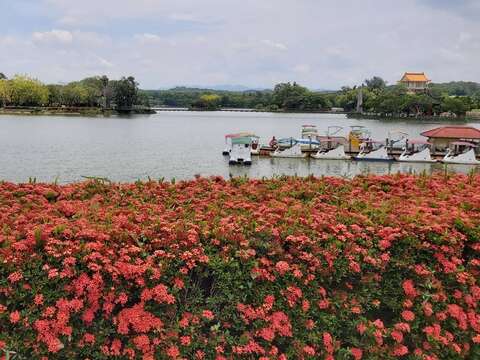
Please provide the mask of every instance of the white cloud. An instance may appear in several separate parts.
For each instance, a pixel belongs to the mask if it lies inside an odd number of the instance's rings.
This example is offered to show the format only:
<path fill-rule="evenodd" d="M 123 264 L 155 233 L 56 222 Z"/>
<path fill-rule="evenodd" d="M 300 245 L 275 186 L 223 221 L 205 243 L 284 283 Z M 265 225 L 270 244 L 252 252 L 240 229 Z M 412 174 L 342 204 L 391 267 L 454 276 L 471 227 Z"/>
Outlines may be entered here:
<path fill-rule="evenodd" d="M 141 43 L 152 43 L 159 42 L 163 39 L 159 36 L 154 34 L 146 33 L 142 33 L 144 34 L 137 34 L 134 36 L 135 40 L 136 40 Z"/>
<path fill-rule="evenodd" d="M 311 70 L 310 66 L 307 64 L 297 64 L 293 69 L 294 72 L 302 74 L 309 73 Z"/>
<path fill-rule="evenodd" d="M 288 50 L 288 47 L 284 44 L 279 42 L 275 42 L 270 40 L 262 40 L 262 43 L 267 46 L 272 48 L 284 51 Z"/>
<path fill-rule="evenodd" d="M 34 41 L 43 42 L 55 42 L 59 43 L 68 44 L 72 43 L 73 39 L 73 35 L 70 31 L 53 29 L 54 30 L 43 32 L 35 32 L 31 35 Z"/>
<path fill-rule="evenodd" d="M 175 0 L 81 0 L 38 0 L 51 10 L 58 20 L 44 19 L 45 25 L 36 29 L 34 36 L 0 36 L 0 71 L 29 73 L 47 82 L 68 81 L 103 72 L 110 76 L 134 75 L 144 87 L 151 88 L 187 84 L 214 85 L 217 81 L 270 88 L 277 81 L 296 80 L 311 88 L 338 88 L 343 85 L 354 85 L 373 75 L 383 76 L 389 83 L 395 83 L 405 70 L 425 71 L 435 81 L 448 81 L 458 79 L 480 81 L 480 35 L 480 23 L 470 16 L 462 15 L 473 8 L 477 1 L 469 0 L 453 3 L 446 0 L 338 0 L 334 2 L 326 0 Z M 26 31 L 9 31 L 20 35 Z M 25 26 L 18 20 L 19 28 Z"/>

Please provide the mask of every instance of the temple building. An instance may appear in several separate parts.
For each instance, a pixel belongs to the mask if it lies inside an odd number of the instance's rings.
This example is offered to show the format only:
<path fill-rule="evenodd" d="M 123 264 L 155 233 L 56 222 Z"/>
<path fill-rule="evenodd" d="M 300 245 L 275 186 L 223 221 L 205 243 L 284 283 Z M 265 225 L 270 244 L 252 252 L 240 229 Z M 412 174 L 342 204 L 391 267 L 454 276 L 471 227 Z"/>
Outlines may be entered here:
<path fill-rule="evenodd" d="M 424 72 L 418 73 L 410 72 L 406 72 L 403 76 L 399 83 L 405 85 L 408 91 L 413 93 L 422 92 L 426 92 L 428 88 L 428 84 L 432 81 L 427 78 Z"/>

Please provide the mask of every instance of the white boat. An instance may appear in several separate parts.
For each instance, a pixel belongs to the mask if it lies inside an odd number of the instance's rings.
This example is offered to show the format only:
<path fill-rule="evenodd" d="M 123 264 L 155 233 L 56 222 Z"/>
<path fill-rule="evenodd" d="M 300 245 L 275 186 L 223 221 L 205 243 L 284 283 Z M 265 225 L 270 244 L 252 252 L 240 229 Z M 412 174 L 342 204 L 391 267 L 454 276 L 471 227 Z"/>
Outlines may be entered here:
<path fill-rule="evenodd" d="M 247 165 L 251 165 L 251 150 L 252 138 L 249 136 L 245 136 L 241 137 L 236 137 L 232 138 L 232 148 L 229 155 L 230 156 L 229 161 L 230 165 L 240 164 Z"/>
<path fill-rule="evenodd" d="M 423 140 L 408 140 L 404 149 L 401 155 L 399 156 L 398 161 L 403 162 L 413 162 L 434 163 L 438 161 L 431 157 L 431 148 L 432 144 L 427 141 Z"/>
<path fill-rule="evenodd" d="M 475 149 L 477 145 L 472 143 L 459 141 L 457 142 L 450 143 L 450 147 L 445 157 L 441 160 L 443 163 L 460 164 L 475 165 L 479 165 L 480 163 L 476 158 Z"/>
<path fill-rule="evenodd" d="M 247 132 L 239 132 L 241 133 L 237 133 L 229 134 L 225 135 L 225 142 L 226 144 L 224 149 L 222 153 L 224 156 L 228 156 L 230 153 L 232 149 L 232 139 L 234 138 L 243 137 L 247 137 L 258 138 L 257 136 L 251 133 Z"/>
<path fill-rule="evenodd" d="M 317 153 L 311 155 L 312 157 L 316 159 L 333 160 L 346 160 L 351 159 L 351 157 L 345 154 L 345 146 L 343 145 L 339 145 L 334 148 L 330 149 L 327 149 L 329 148 L 319 150 Z"/>
<path fill-rule="evenodd" d="M 335 136 L 344 129 L 339 126 L 329 126 L 327 132 L 326 136 L 318 136 L 317 138 L 320 142 L 320 147 L 318 152 L 310 156 L 316 159 L 333 160 L 346 160 L 351 159 L 351 156 L 346 155 L 345 150 L 345 145 L 348 141 L 345 137 Z"/>
<path fill-rule="evenodd" d="M 273 154 L 271 154 L 272 157 L 283 158 L 304 158 L 308 155 L 306 153 L 302 153 L 301 144 L 302 143 L 297 143 L 292 146 L 292 147 L 282 150 L 278 148 L 275 150 Z"/>
<path fill-rule="evenodd" d="M 260 154 L 260 150 L 259 137 L 257 136 L 252 136 L 251 139 L 252 139 L 251 148 L 251 154 L 254 155 L 258 155 Z"/>
<path fill-rule="evenodd" d="M 352 159 L 356 160 L 381 161 L 392 161 L 395 159 L 390 155 L 389 155 L 387 147 L 381 142 L 369 140 L 365 142 L 360 145 L 360 153 Z"/>

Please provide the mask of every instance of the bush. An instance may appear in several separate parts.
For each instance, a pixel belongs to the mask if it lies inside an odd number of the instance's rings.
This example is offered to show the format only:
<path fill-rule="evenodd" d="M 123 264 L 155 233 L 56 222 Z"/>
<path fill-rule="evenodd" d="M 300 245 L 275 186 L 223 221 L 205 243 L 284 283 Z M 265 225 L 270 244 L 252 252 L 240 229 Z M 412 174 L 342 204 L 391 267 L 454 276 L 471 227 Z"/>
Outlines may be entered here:
<path fill-rule="evenodd" d="M 120 185 L 97 181 L 62 185 L 0 183 L 0 349 L 17 352 L 17 358 L 80 359 L 296 359 L 475 359 L 480 357 L 479 270 L 480 176 L 429 177 L 400 176 L 360 177 L 353 180 L 286 177 L 272 180 L 228 181 L 218 178 L 173 183 L 153 182 Z"/>

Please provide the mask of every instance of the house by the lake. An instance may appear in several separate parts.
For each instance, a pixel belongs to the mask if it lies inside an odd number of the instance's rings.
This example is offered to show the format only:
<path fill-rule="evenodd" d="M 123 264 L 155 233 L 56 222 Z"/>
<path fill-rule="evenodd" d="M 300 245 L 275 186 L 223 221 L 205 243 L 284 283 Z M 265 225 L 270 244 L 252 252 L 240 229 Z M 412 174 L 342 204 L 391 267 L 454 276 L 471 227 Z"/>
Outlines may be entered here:
<path fill-rule="evenodd" d="M 443 126 L 445 127 L 440 127 L 430 130 L 421 133 L 422 136 L 427 137 L 429 141 L 433 146 L 434 151 L 444 151 L 449 148 L 451 143 L 461 141 L 470 142 L 476 144 L 480 143 L 480 130 L 476 128 L 472 127 L 458 126 Z"/>
<path fill-rule="evenodd" d="M 428 90 L 428 86 L 431 81 L 424 72 L 419 73 L 411 72 L 406 72 L 398 83 L 405 85 L 408 91 L 412 93 L 426 92 Z"/>

